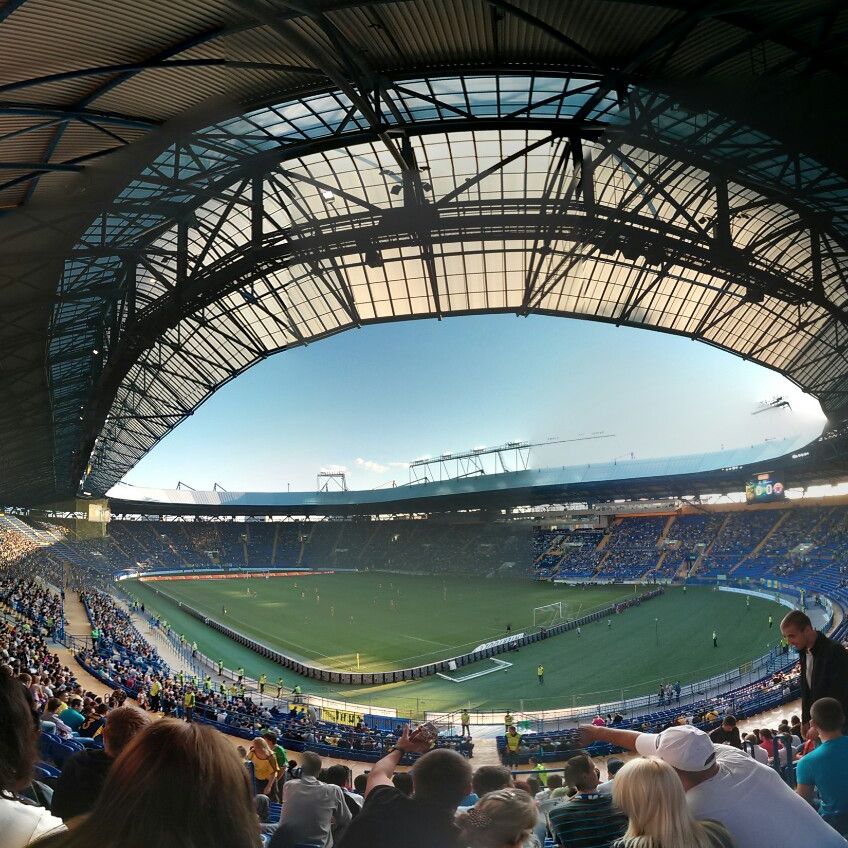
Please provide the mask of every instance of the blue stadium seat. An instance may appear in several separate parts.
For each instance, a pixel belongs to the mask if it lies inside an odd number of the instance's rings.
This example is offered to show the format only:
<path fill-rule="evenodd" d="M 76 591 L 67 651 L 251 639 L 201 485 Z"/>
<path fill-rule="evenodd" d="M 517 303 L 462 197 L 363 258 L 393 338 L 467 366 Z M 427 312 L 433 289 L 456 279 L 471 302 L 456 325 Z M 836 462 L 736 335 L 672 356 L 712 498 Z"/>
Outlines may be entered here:
<path fill-rule="evenodd" d="M 38 762 L 34 768 L 34 775 L 36 779 L 53 779 L 58 778 L 61 774 L 61 770 L 45 762 Z"/>

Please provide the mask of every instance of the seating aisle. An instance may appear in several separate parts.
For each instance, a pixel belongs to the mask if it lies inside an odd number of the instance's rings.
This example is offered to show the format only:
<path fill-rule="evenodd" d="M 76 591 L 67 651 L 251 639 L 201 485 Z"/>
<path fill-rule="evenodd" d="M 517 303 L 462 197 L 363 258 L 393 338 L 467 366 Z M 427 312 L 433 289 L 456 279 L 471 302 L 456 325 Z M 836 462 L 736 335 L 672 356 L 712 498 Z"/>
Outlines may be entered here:
<path fill-rule="evenodd" d="M 90 637 L 91 629 L 85 610 L 76 593 L 69 589 L 64 600 L 64 614 L 66 621 L 66 634 L 83 639 Z M 92 691 L 99 695 L 107 695 L 111 693 L 112 689 L 82 668 L 77 661 L 72 651 L 56 643 L 50 647 L 58 656 L 63 664 L 73 669 L 75 675 L 86 690 Z"/>
<path fill-rule="evenodd" d="M 180 669 L 189 670 L 189 664 L 179 654 L 169 639 L 159 630 L 151 626 L 147 617 L 130 609 L 129 605 L 121 597 L 117 598 L 112 596 L 120 608 L 127 613 L 138 632 L 147 642 L 154 646 L 160 656 L 175 672 Z M 221 679 L 214 673 L 213 678 L 216 683 Z"/>

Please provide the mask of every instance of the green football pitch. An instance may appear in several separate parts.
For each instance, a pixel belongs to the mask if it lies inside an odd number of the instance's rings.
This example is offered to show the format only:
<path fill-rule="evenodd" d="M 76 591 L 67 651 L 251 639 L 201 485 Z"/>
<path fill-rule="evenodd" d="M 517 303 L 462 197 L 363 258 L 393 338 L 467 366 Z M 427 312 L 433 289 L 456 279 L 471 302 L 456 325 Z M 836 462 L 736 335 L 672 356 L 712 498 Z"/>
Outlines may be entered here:
<path fill-rule="evenodd" d="M 574 618 L 633 595 L 633 586 L 569 587 L 523 580 L 499 580 L 372 573 L 340 573 L 273 578 L 124 582 L 123 588 L 160 615 L 204 652 L 232 667 L 244 666 L 251 678 L 265 672 L 272 681 L 281 676 L 291 686 L 295 675 L 210 628 L 180 609 L 181 602 L 268 646 L 305 661 L 333 669 L 356 670 L 368 671 L 421 665 L 468 651 L 484 642 L 504 636 L 508 623 L 514 633 L 534 629 L 534 608 L 561 602 L 564 618 Z M 300 679 L 305 691 L 354 703 L 396 707 L 402 715 L 456 709 L 464 705 L 483 710 L 519 709 L 536 710 L 591 704 L 655 691 L 662 681 L 697 681 L 740 665 L 767 651 L 779 639 L 778 627 L 768 628 L 768 615 L 778 621 L 785 609 L 770 601 L 752 598 L 748 609 L 744 596 L 691 587 L 685 592 L 677 588 L 620 614 L 584 627 L 580 637 L 572 631 L 498 657 L 511 665 L 497 670 L 490 660 L 462 669 L 449 680 L 439 676 L 376 686 L 345 686 Z M 536 665 L 545 665 L 545 683 L 536 680 Z M 458 679 L 476 671 L 490 672 L 465 681 Z M 712 630 L 718 632 L 718 648 L 712 646 Z M 535 614 L 541 624 L 545 611 Z"/>

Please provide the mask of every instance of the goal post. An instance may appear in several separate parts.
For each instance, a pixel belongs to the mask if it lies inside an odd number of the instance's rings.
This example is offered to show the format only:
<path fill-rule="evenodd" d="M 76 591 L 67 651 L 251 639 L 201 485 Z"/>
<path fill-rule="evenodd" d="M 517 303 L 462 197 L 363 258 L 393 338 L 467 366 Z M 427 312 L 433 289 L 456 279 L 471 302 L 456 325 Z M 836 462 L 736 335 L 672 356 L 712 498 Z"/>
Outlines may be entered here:
<path fill-rule="evenodd" d="M 534 627 L 548 627 L 563 621 L 563 602 L 559 601 L 533 608 L 533 621 Z"/>

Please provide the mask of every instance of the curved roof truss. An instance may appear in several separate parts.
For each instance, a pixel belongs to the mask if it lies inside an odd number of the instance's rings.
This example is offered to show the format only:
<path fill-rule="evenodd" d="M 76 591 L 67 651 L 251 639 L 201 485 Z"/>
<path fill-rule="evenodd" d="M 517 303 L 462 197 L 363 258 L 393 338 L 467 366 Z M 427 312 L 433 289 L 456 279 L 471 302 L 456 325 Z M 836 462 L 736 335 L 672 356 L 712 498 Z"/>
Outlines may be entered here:
<path fill-rule="evenodd" d="M 832 139 L 845 136 L 848 119 L 840 108 L 848 75 L 848 10 L 842 0 L 704 0 L 384 0 L 172 0 L 114 0 L 108 7 L 41 0 L 6 0 L 0 14 L 0 202 L 0 500 L 30 505 L 71 494 L 85 478 L 92 489 L 103 489 L 221 382 L 267 352 L 370 321 L 498 309 L 515 312 L 548 311 L 685 333 L 781 369 L 820 397 L 832 419 L 843 418 L 846 154 Z M 189 338 L 190 363 L 171 356 Z"/>
<path fill-rule="evenodd" d="M 58 473 L 101 494 L 223 383 L 272 353 L 368 323 L 484 312 L 546 313 L 656 329 L 696 338 L 780 371 L 820 398 L 830 416 L 841 417 L 847 401 L 846 182 L 828 169 L 723 116 L 688 108 L 666 92 L 633 86 L 612 90 L 603 74 L 556 73 L 475 73 L 383 80 L 367 95 L 327 89 L 211 125 L 168 146 L 91 225 L 66 266 L 52 322 L 48 360 Z"/>

